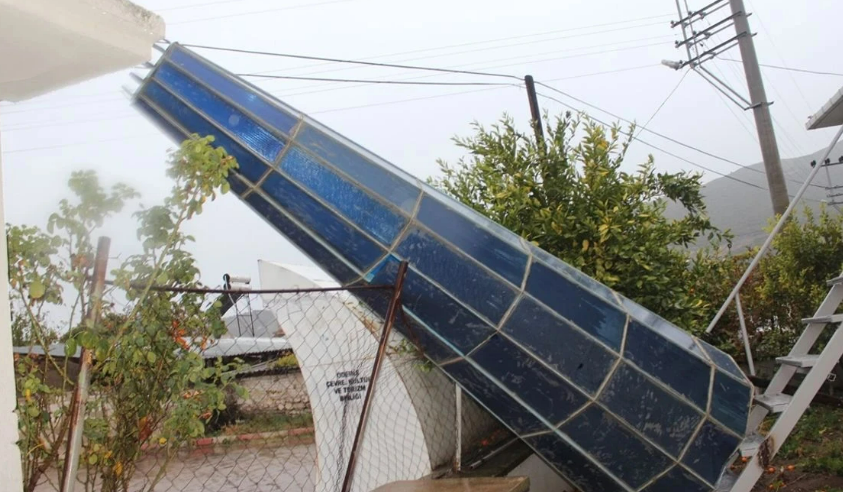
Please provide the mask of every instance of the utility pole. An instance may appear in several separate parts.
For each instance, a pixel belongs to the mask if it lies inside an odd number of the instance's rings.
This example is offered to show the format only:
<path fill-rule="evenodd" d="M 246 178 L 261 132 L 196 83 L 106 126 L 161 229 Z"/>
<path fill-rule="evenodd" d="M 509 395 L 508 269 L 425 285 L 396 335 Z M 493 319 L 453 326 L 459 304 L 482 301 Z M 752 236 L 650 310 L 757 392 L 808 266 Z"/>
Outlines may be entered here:
<path fill-rule="evenodd" d="M 742 0 L 716 0 L 697 10 L 690 10 L 686 2 L 684 12 L 680 2 L 675 0 L 680 20 L 671 23 L 671 27 L 681 27 L 683 41 L 676 41 L 676 48 L 684 47 L 688 57 L 687 61 L 662 61 L 665 65 L 676 70 L 688 67 L 743 110 L 753 111 L 774 213 L 783 214 L 790 203 L 769 107 L 771 103 L 767 99 L 746 11 Z M 704 65 L 737 45 L 740 50 L 749 92 L 749 100 L 723 80 L 707 69 Z M 709 22 L 707 27 L 696 28 L 695 23 L 700 23 L 728 5 L 732 13 L 727 17 Z M 722 42 L 717 41 L 717 35 L 734 25 L 736 35 Z"/>
<path fill-rule="evenodd" d="M 769 107 L 754 45 L 753 36 L 750 30 L 744 5 L 742 0 L 729 0 L 733 17 L 750 97 L 750 101 L 754 116 L 774 212 L 782 215 L 789 205 L 789 198 L 780 156 Z"/>
<path fill-rule="evenodd" d="M 543 129 L 542 125 L 541 116 L 538 103 L 534 80 L 531 75 L 526 75 L 524 78 L 525 85 L 527 92 L 532 119 L 532 125 L 535 133 L 537 145 L 542 149 L 544 149 Z"/>

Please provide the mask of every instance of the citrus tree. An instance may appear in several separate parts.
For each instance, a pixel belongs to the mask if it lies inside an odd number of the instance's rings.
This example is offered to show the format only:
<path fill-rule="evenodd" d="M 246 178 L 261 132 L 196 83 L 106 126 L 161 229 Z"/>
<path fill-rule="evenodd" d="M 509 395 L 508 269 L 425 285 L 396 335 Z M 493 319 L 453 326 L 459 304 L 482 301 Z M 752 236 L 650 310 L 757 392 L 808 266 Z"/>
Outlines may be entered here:
<path fill-rule="evenodd" d="M 688 247 L 697 241 L 719 240 L 725 237 L 708 219 L 700 190 L 700 175 L 685 172 L 662 173 L 655 170 L 652 156 L 636 167 L 623 166 L 635 127 L 624 133 L 618 126 L 607 129 L 585 116 L 566 113 L 549 122 L 545 131 L 546 142 L 539 146 L 532 135 L 520 132 L 508 116 L 489 128 L 475 124 L 473 136 L 454 139 L 468 154 L 455 165 L 440 161 L 441 177 L 431 180 L 433 185 L 612 288 L 684 327 L 689 328 L 705 323 L 707 301 L 694 291 L 694 280 L 688 267 L 692 259 Z M 680 220 L 664 216 L 667 201 L 679 202 L 688 213 Z"/>
<path fill-rule="evenodd" d="M 30 345 L 29 355 L 16 356 L 19 421 L 26 491 L 59 480 L 70 422 L 70 396 L 76 382 L 74 361 L 83 346 L 92 354 L 90 395 L 84 408 L 85 419 L 79 479 L 88 491 L 127 491 L 140 459 L 148 453 L 156 453 L 158 467 L 140 489 L 152 490 L 181 446 L 204 432 L 204 426 L 214 411 L 223 410 L 226 391 L 236 387 L 232 381 L 236 365 L 216 361 L 206 362 L 200 354 L 207 343 L 225 332 L 217 306 L 204 304 L 202 295 L 170 292 L 165 288 L 199 286 L 199 272 L 194 259 L 184 248 L 193 239 L 183 231 L 186 221 L 202 211 L 203 204 L 228 190 L 227 175 L 238 165 L 223 149 L 212 147 L 213 137 L 192 137 L 170 154 L 168 174 L 175 184 L 163 204 L 135 212 L 140 253 L 128 257 L 110 272 L 112 281 L 105 298 L 121 302 L 102 302 L 102 313 L 96 322 L 88 315 L 94 305 L 89 290 L 98 228 L 111 216 L 121 211 L 138 193 L 123 184 L 104 189 L 93 172 L 74 172 L 68 183 L 74 198 L 62 200 L 44 230 L 28 226 L 6 226 L 9 249 L 9 274 L 16 342 Z M 53 343 L 63 340 L 63 353 L 57 353 Z"/>

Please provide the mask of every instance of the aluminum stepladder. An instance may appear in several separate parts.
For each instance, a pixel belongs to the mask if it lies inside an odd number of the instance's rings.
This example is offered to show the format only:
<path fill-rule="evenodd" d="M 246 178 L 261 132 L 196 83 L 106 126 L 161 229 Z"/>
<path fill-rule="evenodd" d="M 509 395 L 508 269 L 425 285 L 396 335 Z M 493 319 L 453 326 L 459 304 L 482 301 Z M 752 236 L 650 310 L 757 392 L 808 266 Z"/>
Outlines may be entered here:
<path fill-rule="evenodd" d="M 755 397 L 755 404 L 751 410 L 747 424 L 748 436 L 740 445 L 740 454 L 749 460 L 739 474 L 728 472 L 724 474 L 716 489 L 719 492 L 750 492 L 805 412 L 843 355 L 843 314 L 835 314 L 843 299 L 843 275 L 827 282 L 831 287 L 826 297 L 812 317 L 803 320 L 805 328 L 788 355 L 776 358 L 779 368 L 764 393 Z M 784 390 L 797 372 L 806 372 L 804 379 L 792 396 L 785 394 Z M 830 340 L 820 353 L 811 353 L 821 334 L 828 329 L 834 330 Z M 759 427 L 769 414 L 780 414 L 767 434 L 763 436 L 757 432 Z"/>

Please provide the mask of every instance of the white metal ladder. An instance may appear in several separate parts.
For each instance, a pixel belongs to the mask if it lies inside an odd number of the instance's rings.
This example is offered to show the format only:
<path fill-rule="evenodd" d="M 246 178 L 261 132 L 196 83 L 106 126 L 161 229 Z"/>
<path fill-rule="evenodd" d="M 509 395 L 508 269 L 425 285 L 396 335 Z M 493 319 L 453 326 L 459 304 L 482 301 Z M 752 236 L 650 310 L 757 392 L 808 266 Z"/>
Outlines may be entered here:
<path fill-rule="evenodd" d="M 747 423 L 748 436 L 741 445 L 740 454 L 749 460 L 740 474 L 726 473 L 716 487 L 717 492 L 750 492 L 789 435 L 843 355 L 843 314 L 834 314 L 843 300 L 843 273 L 841 276 L 829 281 L 831 289 L 813 317 L 802 320 L 806 325 L 801 335 L 787 356 L 776 358 L 779 369 L 762 395 L 757 395 Z M 826 328 L 835 330 L 827 345 L 819 354 L 811 353 L 819 337 Z M 796 373 L 808 371 L 792 397 L 783 392 Z M 768 433 L 763 437 L 757 430 L 769 413 L 780 414 Z"/>

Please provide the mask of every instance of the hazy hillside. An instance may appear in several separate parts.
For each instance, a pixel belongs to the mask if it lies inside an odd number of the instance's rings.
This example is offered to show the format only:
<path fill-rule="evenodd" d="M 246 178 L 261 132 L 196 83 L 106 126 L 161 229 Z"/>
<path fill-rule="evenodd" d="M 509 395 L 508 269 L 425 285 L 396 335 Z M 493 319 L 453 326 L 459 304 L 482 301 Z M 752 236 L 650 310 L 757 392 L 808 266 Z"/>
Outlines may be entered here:
<path fill-rule="evenodd" d="M 735 236 L 734 245 L 736 249 L 762 242 L 766 236 L 763 229 L 772 215 L 771 202 L 767 191 L 754 188 L 728 178 L 722 177 L 705 184 L 703 190 L 709 214 L 714 224 L 723 229 L 731 229 Z M 783 169 L 786 176 L 789 195 L 794 195 L 811 171 L 810 162 L 821 157 L 824 152 L 824 149 L 800 158 L 783 160 Z M 766 177 L 763 173 L 754 172 L 748 168 L 739 170 L 731 174 L 735 178 L 767 188 Z M 816 187 L 811 187 L 806 194 L 807 203 L 816 210 L 819 206 L 818 201 L 826 199 L 826 190 Z M 833 184 L 843 185 L 843 165 L 829 167 Z M 669 204 L 668 215 L 674 217 L 680 217 L 684 210 L 676 204 Z M 821 170 L 813 184 L 825 187 L 828 182 L 825 170 Z M 843 154 L 843 141 L 835 149 L 829 156 L 833 163 Z M 749 168 L 763 171 L 763 163 L 756 163 Z"/>

